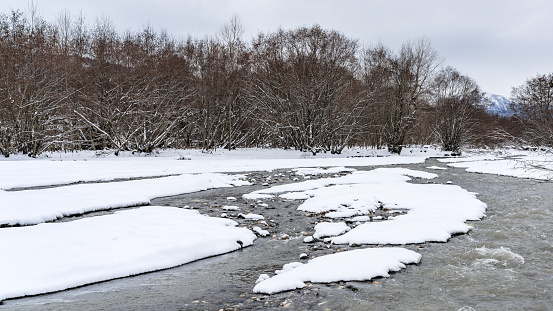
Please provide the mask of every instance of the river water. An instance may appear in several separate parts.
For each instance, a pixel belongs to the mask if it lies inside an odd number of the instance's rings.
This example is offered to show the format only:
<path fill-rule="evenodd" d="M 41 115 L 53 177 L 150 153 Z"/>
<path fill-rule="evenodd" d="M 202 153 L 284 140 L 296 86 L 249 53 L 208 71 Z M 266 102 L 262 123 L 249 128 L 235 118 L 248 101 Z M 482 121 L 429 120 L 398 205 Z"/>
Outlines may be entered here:
<path fill-rule="evenodd" d="M 303 235 L 312 233 L 314 223 L 320 219 L 309 217 L 295 209 L 300 202 L 275 200 L 269 203 L 271 210 L 241 200 L 240 196 L 262 186 L 217 189 L 180 196 L 156 199 L 153 204 L 180 206 L 189 205 L 207 214 L 219 216 L 227 196 L 239 197 L 236 205 L 242 205 L 242 212 L 250 211 L 265 215 L 269 231 L 275 236 L 257 239 L 253 246 L 231 253 L 156 272 L 99 283 L 50 294 L 3 301 L 0 310 L 256 310 L 260 309 L 325 310 L 553 310 L 553 183 L 484 174 L 467 173 L 463 169 L 429 170 L 427 166 L 442 164 L 430 158 L 425 164 L 403 166 L 409 168 L 437 173 L 440 177 L 430 182 L 443 183 L 449 181 L 470 191 L 479 193 L 478 198 L 488 205 L 486 218 L 470 223 L 475 227 L 469 234 L 455 236 L 447 243 L 432 243 L 405 246 L 422 254 L 422 261 L 386 278 L 377 279 L 370 282 L 347 282 L 327 284 L 309 284 L 306 288 L 274 295 L 259 295 L 252 292 L 255 280 L 262 273 L 272 274 L 284 264 L 299 260 L 299 254 L 306 253 L 313 257 L 344 250 L 344 246 L 333 246 L 303 243 Z M 259 180 L 277 172 L 250 174 Z M 289 172 L 281 171 L 281 182 L 285 182 Z M 247 220 L 236 219 L 244 226 L 253 227 Z"/>

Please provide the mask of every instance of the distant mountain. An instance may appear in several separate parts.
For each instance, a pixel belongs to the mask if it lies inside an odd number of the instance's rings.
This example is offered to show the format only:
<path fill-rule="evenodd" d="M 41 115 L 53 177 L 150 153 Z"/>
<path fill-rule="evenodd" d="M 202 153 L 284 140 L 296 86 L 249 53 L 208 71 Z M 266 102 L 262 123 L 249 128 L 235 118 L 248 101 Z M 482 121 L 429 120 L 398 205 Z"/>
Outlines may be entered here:
<path fill-rule="evenodd" d="M 488 113 L 501 116 L 512 116 L 514 113 L 510 107 L 511 103 L 509 99 L 501 95 L 485 93 L 483 98 L 480 104 L 486 109 Z"/>

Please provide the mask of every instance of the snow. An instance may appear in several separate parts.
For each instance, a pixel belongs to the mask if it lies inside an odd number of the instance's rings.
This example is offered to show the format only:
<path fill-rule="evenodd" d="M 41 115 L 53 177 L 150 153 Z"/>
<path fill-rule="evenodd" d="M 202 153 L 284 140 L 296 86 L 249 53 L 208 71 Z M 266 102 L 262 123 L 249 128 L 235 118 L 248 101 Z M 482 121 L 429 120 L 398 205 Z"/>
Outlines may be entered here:
<path fill-rule="evenodd" d="M 469 231 L 472 227 L 464 222 L 471 220 L 478 220 L 485 215 L 486 205 L 477 199 L 475 194 L 454 185 L 422 184 L 408 183 L 410 176 L 420 178 L 436 178 L 435 174 L 401 168 L 381 168 L 368 171 L 356 171 L 349 175 L 338 178 L 328 178 L 272 187 L 246 194 L 244 198 L 256 197 L 260 195 L 273 195 L 281 192 L 280 196 L 287 199 L 300 198 L 305 200 L 297 210 L 313 213 L 323 213 L 330 218 L 347 218 L 355 216 L 365 216 L 379 208 L 408 210 L 407 214 L 397 216 L 381 222 L 369 222 L 361 224 L 344 234 L 330 239 L 333 244 L 402 244 L 431 242 L 446 242 L 452 235 Z"/>
<path fill-rule="evenodd" d="M 406 181 L 410 180 L 409 176 L 417 178 L 424 178 L 428 179 L 435 178 L 439 175 L 402 168 L 387 168 L 385 169 L 377 169 L 370 171 L 356 171 L 349 175 L 335 178 L 323 178 L 315 180 L 309 180 L 301 182 L 281 185 L 259 190 L 243 195 L 243 199 L 251 200 L 273 198 L 275 193 L 281 193 L 288 192 L 280 197 L 291 200 L 296 199 L 305 199 L 311 197 L 311 193 L 302 191 L 327 187 L 331 185 L 343 184 L 356 184 L 365 181 L 374 181 L 377 179 L 383 182 L 390 181 Z"/>
<path fill-rule="evenodd" d="M 240 216 L 247 220 L 263 220 L 264 218 L 264 216 L 258 214 L 250 213 L 248 214 L 239 214 L 239 216 Z"/>
<path fill-rule="evenodd" d="M 371 220 L 370 216 L 356 216 L 351 219 L 351 221 L 356 222 L 366 222 Z"/>
<path fill-rule="evenodd" d="M 323 222 L 314 227 L 314 236 L 336 244 L 402 244 L 429 241 L 446 241 L 452 234 L 470 231 L 465 221 L 482 218 L 486 206 L 475 195 L 455 186 L 417 184 L 407 183 L 413 178 L 434 179 L 436 174 L 402 168 L 381 168 L 368 171 L 357 171 L 345 167 L 421 163 L 427 158 L 438 154 L 428 148 L 405 150 L 406 156 L 375 157 L 380 151 L 348 150 L 349 158 L 333 155 L 312 156 L 294 152 L 270 150 L 217 151 L 209 155 L 193 151 L 156 157 L 104 156 L 59 155 L 60 161 L 54 160 L 55 155 L 45 159 L 0 159 L 0 225 L 30 225 L 34 226 L 1 228 L 2 253 L 11 256 L 0 256 L 0 299 L 38 294 L 175 266 L 199 259 L 235 250 L 252 244 L 256 236 L 251 230 L 236 227 L 236 223 L 229 219 L 204 217 L 191 209 L 149 206 L 59 223 L 41 223 L 58 218 L 93 211 L 148 204 L 153 198 L 200 191 L 215 188 L 249 185 L 242 175 L 231 176 L 224 173 L 288 169 L 307 176 L 326 174 L 334 176 L 267 188 L 244 195 L 245 199 L 263 199 L 277 196 L 290 200 L 305 200 L 298 208 L 303 211 L 323 214 L 334 222 Z M 366 280 L 395 271 L 420 260 L 420 254 L 399 248 L 363 249 L 315 258 L 305 264 L 289 263 L 275 277 L 261 276 L 256 291 L 267 293 L 303 287 L 305 282 L 328 282 L 338 280 Z M 407 214 L 389 218 L 385 221 L 372 222 L 369 214 L 380 208 L 407 210 Z M 259 236 L 268 236 L 269 232 L 257 226 L 266 223 L 262 214 L 239 214 L 246 219 L 257 221 L 252 229 Z M 229 197 L 221 212 L 237 210 L 236 197 Z M 13 188 L 57 185 L 61 187 L 15 191 L 5 191 Z M 341 219 L 351 219 L 359 223 L 350 227 Z M 304 243 L 314 242 L 313 237 L 304 237 Z M 258 205 L 268 207 L 262 200 Z M 83 184 L 70 183 L 95 182 Z"/>
<path fill-rule="evenodd" d="M 448 163 L 464 162 L 477 161 L 489 161 L 503 159 L 502 157 L 497 157 L 499 156 L 484 154 L 486 155 L 478 155 L 463 157 L 442 158 L 438 159 L 438 161 Z"/>
<path fill-rule="evenodd" d="M 261 236 L 264 237 L 268 236 L 270 234 L 269 231 L 261 229 L 260 227 L 256 226 L 255 226 L 251 229 L 255 232 Z"/>
<path fill-rule="evenodd" d="M 537 159 L 533 157 L 521 157 L 521 158 L 490 161 L 466 161 L 458 163 L 449 163 L 448 166 L 460 168 L 464 168 L 469 172 L 493 174 L 521 178 L 527 178 L 543 180 L 549 180 L 553 179 L 553 161 L 546 158 Z"/>
<path fill-rule="evenodd" d="M 231 220 L 202 216 L 198 212 L 171 207 L 148 206 L 135 209 L 117 212 L 113 214 L 82 219 L 70 222 L 41 224 L 33 226 L 6 228 L 0 229 L 0 238 L 3 256 L 0 256 L 0 301 L 4 299 L 51 292 L 111 279 L 178 266 L 192 261 L 232 251 L 253 244 L 255 235 L 247 229 L 235 227 L 236 223 Z"/>
<path fill-rule="evenodd" d="M 434 166 L 429 166 L 431 167 L 427 167 L 427 169 L 440 170 L 447 170 L 447 168 L 446 167 Z"/>
<path fill-rule="evenodd" d="M 254 287 L 253 292 L 271 294 L 306 287 L 305 282 L 321 283 L 343 281 L 364 281 L 372 279 L 376 277 L 389 277 L 389 271 L 398 271 L 406 267 L 406 264 L 420 263 L 421 255 L 415 252 L 401 248 L 367 248 L 322 256 L 309 260 L 307 264 L 296 263 L 286 264 L 278 274 L 268 279 L 267 275 L 263 275 L 258 279 L 259 283 Z"/>
<path fill-rule="evenodd" d="M 94 157 L 94 153 L 87 154 L 86 152 L 71 154 L 52 154 L 50 158 L 34 159 L 13 156 L 7 159 L 0 158 L 0 188 L 5 190 L 14 188 L 59 185 L 82 182 L 109 181 L 123 179 L 166 176 L 184 174 L 211 173 L 232 173 L 254 171 L 269 171 L 277 169 L 317 167 L 364 166 L 421 163 L 428 157 L 439 155 L 437 151 L 430 149 L 421 150 L 411 153 L 407 151 L 401 156 L 385 154 L 378 150 L 370 149 L 351 150 L 342 155 L 321 154 L 316 156 L 310 156 L 297 151 L 267 149 L 245 149 L 241 150 L 226 151 L 222 150 L 208 154 L 193 150 L 177 151 L 158 157 L 128 157 L 122 156 Z M 347 158 L 348 154 L 352 156 L 363 156 Z M 184 158 L 189 160 L 177 160 Z"/>
<path fill-rule="evenodd" d="M 314 228 L 315 232 L 313 236 L 314 238 L 318 239 L 326 237 L 336 236 L 344 233 L 350 230 L 350 227 L 345 224 L 347 223 L 341 222 L 337 223 L 323 222 L 322 223 L 318 223 Z"/>
<path fill-rule="evenodd" d="M 82 214 L 93 211 L 149 204 L 152 198 L 188 193 L 215 188 L 248 185 L 247 181 L 241 180 L 242 176 L 238 175 L 233 176 L 221 174 L 206 173 L 194 175 L 188 174 L 159 178 L 106 183 L 82 184 L 53 188 L 36 190 L 10 191 L 0 191 L 0 225 L 28 225 L 41 223 L 70 215 Z"/>
<path fill-rule="evenodd" d="M 301 168 L 293 169 L 294 172 L 299 175 L 312 175 L 331 174 L 337 174 L 347 172 L 352 172 L 356 170 L 352 168 L 346 168 L 342 166 L 339 167 L 332 167 L 325 169 L 317 167 L 315 168 Z"/>

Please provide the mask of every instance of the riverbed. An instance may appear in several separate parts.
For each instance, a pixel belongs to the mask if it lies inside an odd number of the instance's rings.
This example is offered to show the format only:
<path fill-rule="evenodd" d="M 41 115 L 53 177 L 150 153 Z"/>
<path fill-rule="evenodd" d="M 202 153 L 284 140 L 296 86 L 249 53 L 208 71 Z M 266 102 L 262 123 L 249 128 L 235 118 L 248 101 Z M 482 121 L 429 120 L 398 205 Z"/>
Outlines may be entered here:
<path fill-rule="evenodd" d="M 296 210 L 300 201 L 270 200 L 252 202 L 241 199 L 241 195 L 262 188 L 266 182 L 272 185 L 292 182 L 294 178 L 303 178 L 288 170 L 251 173 L 247 177 L 256 181 L 252 186 L 224 188 L 177 196 L 156 199 L 151 204 L 176 206 L 197 209 L 202 213 L 218 217 L 223 213 L 249 228 L 260 224 L 238 217 L 240 213 L 256 213 L 264 216 L 266 224 L 261 226 L 270 232 L 269 237 L 258 237 L 253 246 L 231 253 L 156 272 L 94 284 L 56 293 L 3 301 L 0 310 L 245 310 L 288 308 L 294 310 L 464 310 L 549 310 L 553 303 L 553 268 L 551 264 L 553 256 L 553 183 L 493 175 L 468 173 L 462 169 L 432 170 L 426 168 L 435 165 L 446 167 L 432 158 L 421 164 L 400 166 L 435 173 L 440 176 L 432 180 L 416 180 L 412 182 L 451 183 L 478 194 L 478 198 L 489 206 L 483 220 L 471 222 L 474 228 L 469 234 L 455 236 L 447 243 L 430 243 L 403 246 L 421 253 L 422 261 L 386 278 L 381 278 L 366 282 L 346 282 L 326 284 L 309 284 L 303 289 L 271 295 L 255 294 L 251 291 L 259 275 L 263 273 L 272 274 L 284 264 L 294 261 L 306 262 L 310 258 L 354 248 L 320 242 L 309 244 L 303 242 L 304 237 L 312 234 L 314 224 L 321 220 L 320 215 L 310 215 Z M 222 211 L 224 205 L 240 206 L 240 211 Z M 305 259 L 298 258 L 301 252 L 309 256 Z M 228 202 L 227 197 L 237 197 L 236 201 Z M 363 167 L 357 169 L 368 170 L 373 168 Z"/>

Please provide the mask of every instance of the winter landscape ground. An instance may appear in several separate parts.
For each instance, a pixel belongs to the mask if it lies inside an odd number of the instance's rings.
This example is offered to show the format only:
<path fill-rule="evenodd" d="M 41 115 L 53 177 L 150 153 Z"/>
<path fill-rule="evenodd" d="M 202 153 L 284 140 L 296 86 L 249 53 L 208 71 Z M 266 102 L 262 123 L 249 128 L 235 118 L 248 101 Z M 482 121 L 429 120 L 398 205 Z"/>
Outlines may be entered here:
<path fill-rule="evenodd" d="M 186 150 L 166 151 L 146 156 L 85 153 L 65 154 L 49 154 L 39 159 L 15 156 L 0 160 L 0 238 L 3 253 L 10 256 L 0 256 L 0 301 L 58 291 L 108 280 L 169 268 L 248 247 L 254 250 L 259 239 L 285 240 L 291 237 L 274 236 L 270 221 L 263 214 L 276 199 L 296 203 L 303 217 L 318 217 L 315 225 L 301 236 L 304 243 L 320 242 L 324 245 L 345 245 L 351 248 L 320 256 L 297 254 L 298 262 L 281 262 L 282 268 L 269 275 L 260 270 L 258 279 L 251 279 L 251 292 L 270 294 L 302 288 L 312 283 L 327 283 L 343 281 L 367 281 L 387 276 L 425 259 L 417 250 L 403 245 L 422 245 L 429 242 L 448 242 L 452 236 L 468 233 L 475 225 L 466 221 L 477 221 L 486 216 L 487 205 L 477 195 L 449 182 L 437 183 L 431 181 L 450 168 L 462 168 L 472 172 L 548 181 L 553 178 L 550 155 L 547 151 L 507 149 L 490 151 L 474 150 L 461 157 L 451 157 L 431 147 L 407 149 L 402 156 L 391 156 L 382 150 L 350 149 L 339 155 L 308 155 L 293 151 L 249 149 L 206 153 Z M 220 188 L 241 187 L 255 184 L 263 186 L 240 197 L 227 197 L 223 206 L 210 208 L 210 215 L 205 215 L 189 206 L 156 206 L 149 203 L 156 198 Z M 441 165 L 426 166 L 425 171 L 405 168 L 401 165 L 424 163 L 429 157 L 436 157 Z M 277 170 L 288 172 L 290 179 L 283 183 L 282 172 L 256 181 L 252 172 L 271 172 Z M 236 200 L 243 200 L 259 207 L 255 212 L 242 213 Z M 249 222 L 247 226 L 240 224 L 237 219 Z"/>

